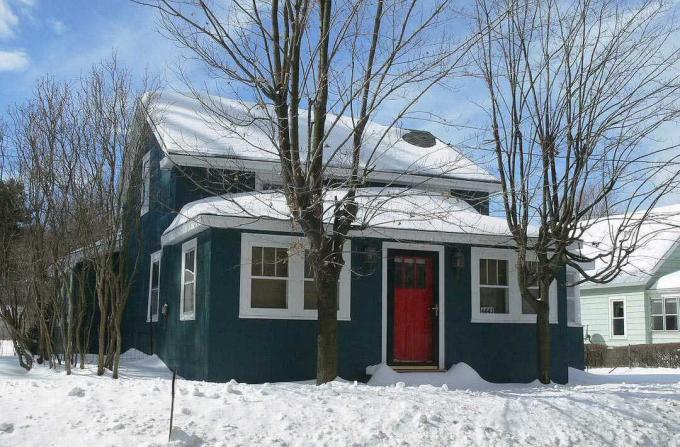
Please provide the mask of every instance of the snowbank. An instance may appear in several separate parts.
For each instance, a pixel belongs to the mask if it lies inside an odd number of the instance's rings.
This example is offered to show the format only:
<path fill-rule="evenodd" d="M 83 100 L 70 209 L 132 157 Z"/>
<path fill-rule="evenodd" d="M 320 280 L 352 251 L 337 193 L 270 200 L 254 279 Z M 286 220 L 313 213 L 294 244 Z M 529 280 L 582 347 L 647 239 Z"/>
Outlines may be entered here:
<path fill-rule="evenodd" d="M 463 389 L 483 391 L 503 388 L 507 388 L 508 385 L 502 384 L 494 384 L 486 381 L 471 367 L 465 363 L 461 362 L 454 365 L 445 372 L 397 372 L 387 365 L 383 364 L 375 365 L 367 368 L 367 374 L 372 375 L 367 385 L 380 386 L 394 385 L 401 386 L 417 386 L 428 385 L 450 389 Z"/>
<path fill-rule="evenodd" d="M 295 383 L 283 383 L 256 385 L 194 382 L 181 379 L 177 380 L 173 435 L 168 445 L 168 423 L 170 411 L 171 382 L 169 373 L 158 359 L 134 351 L 122 356 L 121 380 L 96 376 L 93 366 L 69 376 L 40 366 L 15 377 L 16 357 L 0 357 L 0 446 L 90 446 L 94 445 L 137 446 L 232 446 L 236 445 L 325 446 L 436 446 L 659 445 L 680 445 L 680 383 L 659 383 L 674 375 L 670 370 L 647 375 L 657 377 L 658 383 L 631 384 L 614 383 L 610 375 L 580 373 L 582 385 L 570 386 L 495 385 L 484 382 L 468 365 L 458 364 L 445 373 L 398 374 L 383 365 L 374 368 L 373 384 L 407 383 L 420 386 L 374 386 L 336 381 L 320 386 Z M 643 375 L 634 370 L 618 372 L 633 379 Z M 596 378 L 606 383 L 592 383 Z"/>

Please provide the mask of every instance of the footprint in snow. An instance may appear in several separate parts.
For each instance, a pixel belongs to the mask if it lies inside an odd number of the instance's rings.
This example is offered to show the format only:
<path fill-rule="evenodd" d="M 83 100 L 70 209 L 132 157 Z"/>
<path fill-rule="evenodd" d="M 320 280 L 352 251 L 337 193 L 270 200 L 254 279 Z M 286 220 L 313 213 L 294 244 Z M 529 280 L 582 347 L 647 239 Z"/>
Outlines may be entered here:
<path fill-rule="evenodd" d="M 14 430 L 14 424 L 12 423 L 0 423 L 0 433 L 12 433 Z"/>
<path fill-rule="evenodd" d="M 68 396 L 81 397 L 83 397 L 85 394 L 85 390 L 79 387 L 74 387 L 69 391 Z"/>

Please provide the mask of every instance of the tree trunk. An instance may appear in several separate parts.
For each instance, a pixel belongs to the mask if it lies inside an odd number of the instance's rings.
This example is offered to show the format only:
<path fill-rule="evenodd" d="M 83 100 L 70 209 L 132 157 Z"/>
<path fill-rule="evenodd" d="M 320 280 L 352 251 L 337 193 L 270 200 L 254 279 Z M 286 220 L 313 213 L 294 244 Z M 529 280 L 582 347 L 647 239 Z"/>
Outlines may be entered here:
<path fill-rule="evenodd" d="M 337 330 L 337 299 L 336 288 L 337 280 L 320 278 L 315 280 L 315 286 L 317 291 L 318 301 L 318 325 L 317 348 L 317 385 L 332 381 L 336 379 L 338 375 L 337 369 L 338 361 Z"/>
<path fill-rule="evenodd" d="M 536 301 L 537 325 L 536 327 L 537 331 L 538 373 L 538 377 L 541 383 L 546 384 L 550 384 L 551 358 L 551 346 L 548 295 L 547 297 L 548 288 L 545 288 L 545 297 L 540 301 Z"/>
<path fill-rule="evenodd" d="M 119 368 L 121 351 L 122 341 L 121 322 L 119 317 L 114 318 L 114 322 L 115 344 L 115 348 L 113 360 L 112 377 L 114 379 L 118 379 L 119 375 Z"/>
<path fill-rule="evenodd" d="M 104 290 L 106 287 L 99 287 L 99 304 L 100 314 L 98 340 L 98 362 L 97 375 L 101 376 L 104 374 L 105 366 L 106 342 L 106 337 L 108 314 L 108 300 L 106 296 L 108 292 Z"/>

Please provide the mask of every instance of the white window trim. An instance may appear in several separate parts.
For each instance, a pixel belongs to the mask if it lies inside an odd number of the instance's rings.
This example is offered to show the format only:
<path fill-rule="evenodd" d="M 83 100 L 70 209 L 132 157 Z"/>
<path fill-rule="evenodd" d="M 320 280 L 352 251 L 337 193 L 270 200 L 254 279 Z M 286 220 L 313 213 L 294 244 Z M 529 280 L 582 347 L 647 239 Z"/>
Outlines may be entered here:
<path fill-rule="evenodd" d="M 628 332 L 627 327 L 627 316 L 628 312 L 627 309 L 626 296 L 622 297 L 610 297 L 608 301 L 609 308 L 608 309 L 608 321 L 610 338 L 615 339 L 627 339 Z M 613 330 L 613 303 L 618 301 L 623 302 L 624 314 L 623 320 L 624 324 L 624 335 L 614 335 Z"/>
<path fill-rule="evenodd" d="M 471 323 L 536 323 L 536 314 L 522 314 L 522 300 L 518 285 L 516 264 L 517 260 L 517 253 L 511 249 L 504 249 L 472 247 L 471 252 Z M 496 259 L 508 261 L 509 313 L 505 314 L 492 314 L 480 312 L 479 259 Z M 549 290 L 549 323 L 558 324 L 557 295 L 557 281 L 553 281 Z"/>
<path fill-rule="evenodd" d="M 143 193 L 140 214 L 142 215 L 146 214 L 149 210 L 150 202 L 150 183 L 151 175 L 150 158 L 151 152 L 149 151 L 143 156 L 142 161 L 142 179 Z"/>
<path fill-rule="evenodd" d="M 649 316 L 650 314 L 649 320 L 650 328 L 652 332 L 661 333 L 678 333 L 680 330 L 680 295 L 663 295 L 659 296 L 651 297 L 649 301 L 650 311 Z M 679 322 L 678 329 L 674 330 L 670 330 L 666 329 L 666 317 L 665 300 L 668 299 L 676 299 L 676 308 L 677 314 L 669 314 L 677 316 Z M 662 300 L 662 314 L 652 314 L 652 300 Z M 653 328 L 653 316 L 662 316 L 664 329 L 658 330 Z"/>
<path fill-rule="evenodd" d="M 303 320 L 317 320 L 318 316 L 317 310 L 304 309 L 304 250 L 309 248 L 308 241 L 302 236 L 289 236 L 266 234 L 243 233 L 241 237 L 241 256 L 240 279 L 239 308 L 239 318 L 246 319 L 280 319 Z M 287 309 L 251 308 L 251 292 L 252 246 L 262 246 L 288 249 L 293 246 L 300 247 L 299 251 L 289 256 L 287 290 Z M 340 274 L 338 288 L 339 309 L 337 315 L 338 320 L 345 321 L 350 321 L 351 263 L 351 242 L 347 241 L 344 246 L 343 253 L 345 264 Z"/>
<path fill-rule="evenodd" d="M 575 297 L 574 295 L 575 307 L 575 320 L 570 322 L 569 318 L 568 309 L 567 307 L 567 323 L 568 327 L 582 327 L 580 297 L 580 285 L 573 286 Z M 567 270 L 576 275 L 580 278 L 580 274 L 574 269 L 567 267 Z M 565 285 L 568 290 L 569 280 L 565 278 Z M 567 303 L 569 300 L 568 293 L 567 295 Z"/>
<path fill-rule="evenodd" d="M 179 317 L 180 321 L 186 321 L 195 320 L 195 316 L 198 299 L 198 275 L 197 266 L 198 262 L 197 239 L 193 239 L 182 244 L 180 280 L 180 302 Z M 193 311 L 185 313 L 184 310 L 184 281 L 185 259 L 185 253 L 194 250 L 194 302 Z"/>
<path fill-rule="evenodd" d="M 147 322 L 157 322 L 159 318 L 160 310 L 160 280 L 161 258 L 162 251 L 160 250 L 156 252 L 151 254 L 150 258 L 149 271 L 149 277 L 147 317 Z M 153 276 L 153 266 L 156 262 L 158 263 L 159 277 L 159 293 L 157 298 L 158 302 L 156 308 L 156 314 L 151 316 L 151 296 Z"/>

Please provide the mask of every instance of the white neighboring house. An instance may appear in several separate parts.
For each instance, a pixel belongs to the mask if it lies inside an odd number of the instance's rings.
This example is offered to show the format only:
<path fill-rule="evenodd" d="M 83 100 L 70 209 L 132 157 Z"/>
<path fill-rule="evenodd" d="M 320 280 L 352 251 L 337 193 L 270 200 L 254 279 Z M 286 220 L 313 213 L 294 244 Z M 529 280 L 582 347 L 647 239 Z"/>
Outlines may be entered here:
<path fill-rule="evenodd" d="M 659 343 L 680 342 L 680 323 L 678 318 L 680 307 L 680 205 L 654 208 L 646 223 L 640 228 L 639 244 L 621 273 L 609 284 L 584 283 L 580 288 L 582 321 L 585 335 L 592 343 L 613 346 Z M 610 216 L 607 220 L 593 226 L 584 237 L 585 241 L 595 247 L 606 249 L 611 246 L 612 234 L 611 228 L 617 228 L 623 216 Z M 604 261 L 597 261 L 594 268 L 602 268 Z"/>

